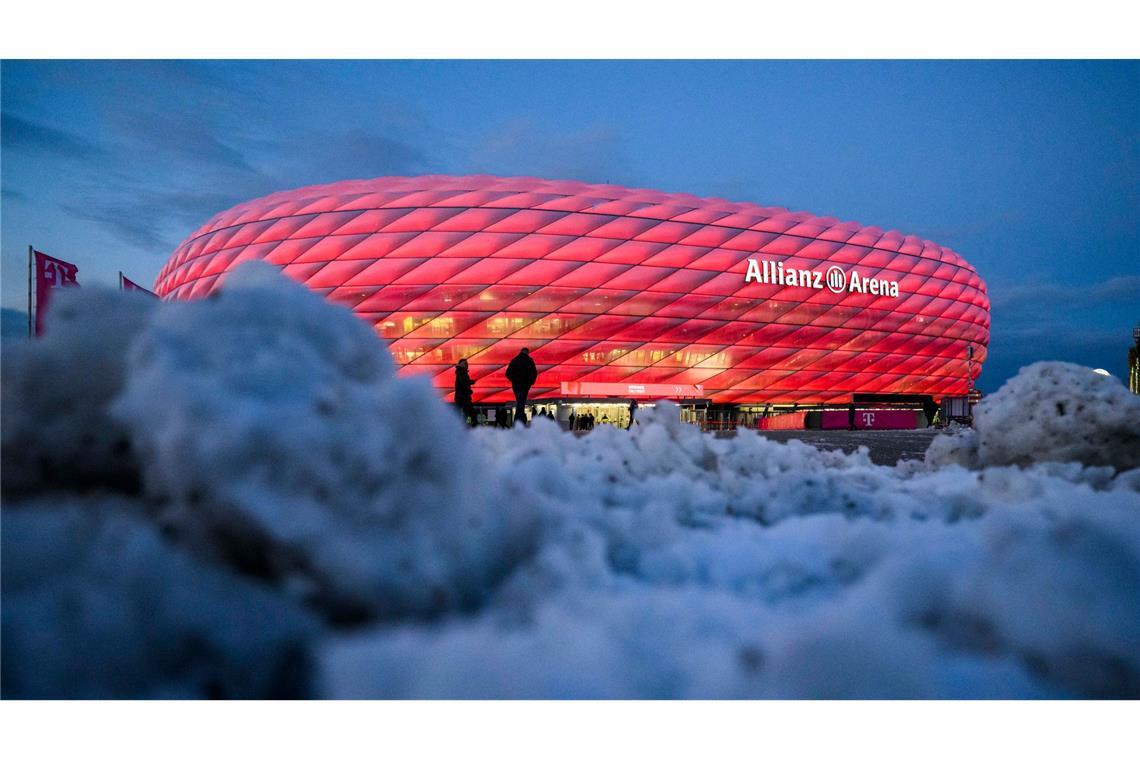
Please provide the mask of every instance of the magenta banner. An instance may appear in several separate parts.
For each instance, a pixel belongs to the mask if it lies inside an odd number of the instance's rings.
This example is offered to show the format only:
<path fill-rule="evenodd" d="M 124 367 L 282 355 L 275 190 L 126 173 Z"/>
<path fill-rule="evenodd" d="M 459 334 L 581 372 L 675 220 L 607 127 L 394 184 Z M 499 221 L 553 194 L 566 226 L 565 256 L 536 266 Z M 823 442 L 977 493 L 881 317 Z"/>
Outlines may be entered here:
<path fill-rule="evenodd" d="M 77 278 L 78 266 L 53 257 L 33 249 L 33 288 L 31 294 L 35 296 L 31 306 L 34 317 L 34 336 L 40 336 L 43 331 L 43 319 L 49 305 L 52 292 L 56 288 L 78 286 Z"/>
<path fill-rule="evenodd" d="M 120 272 L 120 289 L 126 291 L 135 291 L 144 293 L 156 298 L 158 297 L 157 295 L 148 289 L 132 281 Z"/>
<path fill-rule="evenodd" d="M 916 428 L 917 414 L 914 410 L 880 409 L 859 409 L 854 413 L 854 428 L 859 429 L 912 429 Z M 848 429 L 850 420 L 848 411 L 822 411 L 821 428 L 826 429 Z"/>

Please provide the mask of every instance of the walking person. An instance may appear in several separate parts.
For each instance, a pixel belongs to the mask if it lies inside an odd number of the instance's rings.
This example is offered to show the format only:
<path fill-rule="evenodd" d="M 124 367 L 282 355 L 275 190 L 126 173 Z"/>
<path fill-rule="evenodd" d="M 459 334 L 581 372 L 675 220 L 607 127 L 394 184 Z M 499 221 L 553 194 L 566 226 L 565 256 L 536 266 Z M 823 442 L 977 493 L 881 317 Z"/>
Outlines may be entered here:
<path fill-rule="evenodd" d="M 635 414 L 637 410 L 638 406 L 636 399 L 631 399 L 629 406 L 629 422 L 626 429 L 631 429 L 635 422 Z"/>
<path fill-rule="evenodd" d="M 518 355 L 511 360 L 506 371 L 506 378 L 511 383 L 516 402 L 515 423 L 521 422 L 528 425 L 525 408 L 529 391 L 537 379 L 537 368 L 530 356 L 528 348 L 522 348 Z"/>
<path fill-rule="evenodd" d="M 477 416 L 472 403 L 474 382 L 470 377 L 467 360 L 463 358 L 457 363 L 455 371 L 455 404 L 460 410 L 465 419 L 471 427 L 477 426 Z"/>

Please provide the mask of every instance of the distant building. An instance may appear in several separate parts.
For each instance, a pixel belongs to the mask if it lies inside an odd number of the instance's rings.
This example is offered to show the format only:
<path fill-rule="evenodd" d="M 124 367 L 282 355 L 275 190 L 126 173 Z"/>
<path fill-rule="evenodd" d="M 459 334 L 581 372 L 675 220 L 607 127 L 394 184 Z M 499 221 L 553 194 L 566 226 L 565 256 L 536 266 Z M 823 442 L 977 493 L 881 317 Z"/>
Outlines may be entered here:
<path fill-rule="evenodd" d="M 1128 358 L 1129 374 L 1129 389 L 1136 394 L 1140 394 L 1140 323 L 1133 330 L 1134 345 L 1129 350 Z"/>

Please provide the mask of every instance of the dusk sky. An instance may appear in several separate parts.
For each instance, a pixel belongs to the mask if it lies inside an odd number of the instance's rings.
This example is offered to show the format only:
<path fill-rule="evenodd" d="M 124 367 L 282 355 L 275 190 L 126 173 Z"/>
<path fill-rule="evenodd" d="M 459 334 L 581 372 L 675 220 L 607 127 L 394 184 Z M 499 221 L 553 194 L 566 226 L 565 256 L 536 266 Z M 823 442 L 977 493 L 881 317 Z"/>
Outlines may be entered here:
<path fill-rule="evenodd" d="M 116 283 L 118 270 L 148 286 L 179 241 L 216 212 L 253 197 L 306 184 L 389 175 L 489 173 L 614 183 L 778 205 L 919 235 L 959 251 L 987 281 L 993 309 L 990 356 L 978 386 L 992 392 L 1022 365 L 1041 359 L 1064 359 L 1123 374 L 1132 327 L 1140 321 L 1140 62 L 687 62 L 348 62 L 4 62 L 0 65 L 3 307 L 26 310 L 28 244 L 79 265 L 81 284 Z"/>

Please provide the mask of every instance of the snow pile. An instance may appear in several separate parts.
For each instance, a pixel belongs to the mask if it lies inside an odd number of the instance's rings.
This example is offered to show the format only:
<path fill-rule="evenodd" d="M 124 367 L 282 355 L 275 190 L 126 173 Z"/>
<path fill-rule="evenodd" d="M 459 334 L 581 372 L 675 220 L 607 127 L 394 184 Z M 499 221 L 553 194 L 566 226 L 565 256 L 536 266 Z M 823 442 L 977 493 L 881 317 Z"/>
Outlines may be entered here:
<path fill-rule="evenodd" d="M 112 511 L 116 492 L 128 497 L 133 519 L 149 522 L 146 555 L 161 565 L 164 550 L 179 549 L 222 575 L 238 574 L 278 597 L 276 604 L 302 603 L 333 624 L 436 614 L 475 607 L 534 548 L 535 520 L 498 488 L 470 488 L 492 470 L 464 440 L 464 430 L 424 379 L 398 379 L 386 349 L 359 319 L 270 270 L 253 266 L 237 273 L 218 297 L 197 302 L 163 304 L 90 288 L 62 293 L 49 317 L 49 337 L 5 352 L 3 467 L 6 505 L 30 514 L 73 500 L 76 493 L 101 493 Z M 105 568 L 70 557 L 95 553 L 105 529 L 95 521 L 46 521 L 20 516 L 46 531 L 71 531 L 73 542 L 51 557 L 52 541 L 45 536 L 41 547 L 17 540 L 4 550 L 5 639 L 40 641 L 25 610 L 51 604 L 60 587 L 72 589 L 79 602 L 123 620 L 107 622 L 108 634 L 142 646 L 165 625 L 144 615 L 148 601 L 126 598 L 106 607 L 100 599 L 120 584 L 134 591 L 144 559 L 108 556 Z M 200 595 L 183 594 L 183 602 L 203 606 L 185 622 L 172 613 L 171 624 L 197 640 L 199 619 L 220 616 L 240 595 L 218 600 L 205 575 Z M 156 664 L 154 685 L 116 676 L 100 694 L 164 689 L 164 672 Z M 27 588 L 31 601 L 9 597 L 9 579 L 26 567 L 49 574 Z M 5 694 L 53 692 L 59 685 L 46 670 L 42 682 L 5 679 Z M 83 627 L 62 619 L 55 629 L 78 658 L 84 651 Z M 150 599 L 176 574 L 173 570 L 137 590 Z M 242 654 L 205 643 L 201 658 Z M 133 546 L 141 526 L 114 528 Z M 105 509 L 97 497 L 84 502 L 90 512 Z M 272 630 L 275 614 L 264 614 L 261 620 Z M 14 517 L 6 510 L 5 533 Z"/>
<path fill-rule="evenodd" d="M 662 405 L 631 433 L 603 428 L 574 440 L 543 421 L 526 432 L 479 431 L 512 482 L 532 489 L 531 500 L 548 519 L 542 550 L 493 599 L 481 617 L 439 625 L 404 625 L 338 637 L 323 656 L 324 688 L 341 697 L 687 698 L 754 697 L 1005 697 L 1139 694 L 1140 679 L 1140 473 L 1121 479 L 1108 470 L 1073 466 L 969 473 L 956 467 L 936 473 L 872 466 L 864 457 L 776 443 L 744 430 L 736 439 L 718 439 L 676 422 L 674 410 Z"/>
<path fill-rule="evenodd" d="M 952 462 L 970 466 L 1028 465 L 1041 461 L 1078 462 L 1093 466 L 1102 465 L 1124 470 L 1140 467 L 1140 396 L 1131 393 L 1115 378 L 1097 373 L 1088 368 L 1065 362 L 1039 362 L 1023 368 L 996 393 L 982 400 L 974 411 L 975 430 L 958 436 L 938 438 L 928 458 L 936 466 Z"/>
<path fill-rule="evenodd" d="M 82 320 L 55 319 L 52 337 L 4 356 L 3 696 L 656 697 L 989 697 L 1140 696 L 1140 469 L 1127 470 L 1127 438 L 1106 405 L 1132 403 L 1061 373 L 1054 390 L 1031 395 L 1038 409 L 1065 393 L 1084 411 L 1081 425 L 1051 426 L 1047 449 L 1022 448 L 1015 466 L 993 466 L 1026 435 L 995 445 L 1010 423 L 979 423 L 978 438 L 940 438 L 924 464 L 877 467 L 866 456 L 773 442 L 749 430 L 721 439 L 680 423 L 676 408 L 662 403 L 629 432 L 606 426 L 575 438 L 543 418 L 528 429 L 467 431 L 422 378 L 399 379 L 382 344 L 351 314 L 264 269 L 249 268 L 232 277 L 217 298 L 144 307 L 89 290 L 65 295 Z M 80 477 L 70 469 L 92 431 L 122 440 L 125 456 L 90 455 Z M 1016 404 L 1004 390 L 987 400 L 996 411 Z M 47 391 L 70 401 L 49 410 Z"/>
<path fill-rule="evenodd" d="M 63 289 L 54 300 L 44 337 L 37 341 L 13 341 L 4 343 L 0 440 L 2 444 L 4 472 L 3 485 L 5 496 L 54 487 L 83 489 L 99 487 L 130 491 L 138 489 L 137 467 L 124 429 L 109 416 L 108 408 L 124 382 L 127 349 L 156 306 L 154 299 L 144 294 L 94 289 Z"/>
<path fill-rule="evenodd" d="M 317 621 L 284 596 L 197 559 L 164 541 L 155 526 L 116 501 L 48 500 L 5 510 L 3 518 L 3 686 L 5 698 L 244 698 L 299 697 L 308 694 L 312 667 L 310 642 L 318 629 Z"/>
<path fill-rule="evenodd" d="M 190 541 L 204 544 L 241 569 L 270 579 L 337 619 L 423 615 L 471 605 L 528 550 L 528 518 L 510 502 L 492 505 L 485 490 L 470 487 L 489 468 L 461 442 L 462 428 L 425 379 L 396 379 L 391 358 L 366 324 L 264 266 L 239 269 L 216 299 L 169 305 L 158 313 L 132 345 L 129 379 L 113 410 L 139 452 L 147 494 L 164 504 L 162 519 Z"/>

